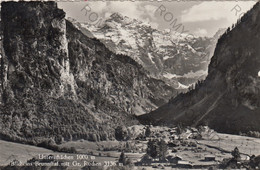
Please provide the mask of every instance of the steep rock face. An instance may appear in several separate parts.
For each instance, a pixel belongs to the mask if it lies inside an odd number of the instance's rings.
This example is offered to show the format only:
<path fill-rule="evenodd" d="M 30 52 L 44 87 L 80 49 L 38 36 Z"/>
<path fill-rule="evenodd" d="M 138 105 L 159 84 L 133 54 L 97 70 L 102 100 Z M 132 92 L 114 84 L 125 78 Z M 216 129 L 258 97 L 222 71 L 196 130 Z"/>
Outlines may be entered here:
<path fill-rule="evenodd" d="M 167 104 L 154 111 L 147 115 L 141 116 L 139 119 L 145 123 L 152 122 L 155 124 L 163 124 L 174 125 L 181 123 L 185 125 L 194 125 L 207 124 L 219 131 L 231 133 L 246 132 L 250 130 L 260 130 L 259 121 L 260 123 L 260 79 L 259 75 L 260 65 L 260 51 L 259 47 L 260 41 L 260 7 L 259 2 L 244 16 L 230 32 L 229 28 L 227 31 L 219 40 L 209 67 L 209 74 L 204 82 L 199 83 L 196 87 L 196 89 L 191 91 L 186 94 L 182 94 L 173 99 Z"/>
<path fill-rule="evenodd" d="M 26 88 L 35 87 L 41 87 L 44 89 L 52 89 L 52 84 L 55 87 L 60 87 L 55 83 L 60 83 L 59 79 L 62 73 L 61 71 L 63 68 L 65 73 L 69 71 L 66 65 L 68 59 L 66 47 L 67 47 L 65 33 L 65 20 L 64 18 L 65 14 L 63 11 L 56 8 L 55 3 L 50 3 L 42 8 L 39 4 L 34 3 L 30 6 L 25 5 L 25 3 L 21 3 L 18 9 L 16 9 L 16 3 L 10 3 L 7 9 L 3 4 L 2 11 L 3 34 L 4 34 L 3 44 L 5 55 L 8 57 L 3 57 L 4 66 L 3 69 L 4 89 L 11 89 L 4 92 L 10 92 L 9 97 L 14 95 L 19 96 Z M 14 11 L 16 12 L 10 14 L 10 10 Z M 39 69 L 39 65 L 43 66 Z M 52 78 L 52 82 L 48 80 Z"/>
<path fill-rule="evenodd" d="M 0 19 L 0 78 L 1 77 L 3 77 L 2 67 L 1 66 L 3 65 L 2 62 L 2 58 L 4 53 L 3 50 L 3 37 L 2 26 L 1 22 L 2 23 Z M 0 103 L 2 103 L 2 88 L 3 90 L 2 85 L 2 81 L 0 81 Z"/>
<path fill-rule="evenodd" d="M 78 23 L 74 20 L 70 19 L 74 24 L 81 28 L 90 30 L 94 36 L 101 40 L 105 45 L 115 53 L 128 55 L 144 67 L 148 71 L 151 76 L 162 80 L 170 84 L 177 89 L 187 89 L 189 85 L 205 78 L 207 74 L 207 68 L 217 41 L 213 38 L 187 36 L 186 34 L 181 34 L 177 32 L 171 32 L 168 30 L 161 31 L 153 28 L 148 24 L 142 22 L 122 15 L 118 13 L 114 13 L 100 24 L 93 25 L 86 23 Z"/>
<path fill-rule="evenodd" d="M 153 78 L 147 77 L 145 70 L 141 66 L 128 56 L 122 55 L 116 55 L 108 50 L 102 43 L 95 39 L 91 40 L 76 29 L 73 24 L 68 21 L 67 24 L 67 33 L 71 71 L 75 77 L 77 84 L 92 89 L 96 89 L 95 95 L 100 94 L 101 98 L 104 97 L 115 105 L 119 105 L 126 112 L 137 114 L 143 113 L 152 109 L 161 104 L 166 102 L 169 97 L 174 93 L 173 89 L 161 81 Z M 165 96 L 157 98 L 161 95 Z"/>
<path fill-rule="evenodd" d="M 110 51 L 98 40 L 86 36 L 86 32 L 82 32 L 65 19 L 65 12 L 57 8 L 57 4 L 53 2 L 3 2 L 1 11 L 3 36 L 3 55 L 1 59 L 1 91 L 0 118 L 1 138 L 10 140 L 38 143 L 47 138 L 51 138 L 56 141 L 62 138 L 69 140 L 73 139 L 104 140 L 113 138 L 114 132 L 113 128 L 121 124 L 126 125 L 137 123 L 133 115 L 150 111 L 167 101 L 174 90 L 161 81 L 148 77 L 142 67 L 129 57 L 124 55 L 117 55 Z"/>

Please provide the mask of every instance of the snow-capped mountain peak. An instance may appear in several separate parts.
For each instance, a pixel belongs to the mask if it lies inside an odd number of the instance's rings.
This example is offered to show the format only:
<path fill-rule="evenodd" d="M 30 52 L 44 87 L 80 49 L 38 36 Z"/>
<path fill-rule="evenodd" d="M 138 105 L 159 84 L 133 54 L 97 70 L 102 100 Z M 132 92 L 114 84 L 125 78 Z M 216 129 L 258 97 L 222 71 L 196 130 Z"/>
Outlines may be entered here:
<path fill-rule="evenodd" d="M 103 24 L 97 27 L 86 23 L 80 25 L 92 32 L 95 37 L 99 39 L 112 51 L 118 54 L 124 54 L 129 56 L 140 64 L 149 72 L 151 76 L 165 81 L 177 88 L 180 86 L 177 82 L 185 85 L 189 85 L 197 81 L 198 77 L 191 78 L 183 77 L 174 77 L 171 79 L 166 78 L 163 74 L 165 72 L 182 76 L 191 72 L 204 71 L 206 73 L 212 52 L 215 46 L 215 39 L 197 37 L 193 36 L 189 36 L 186 34 L 181 34 L 168 29 L 162 31 L 154 29 L 147 23 L 134 19 L 132 19 L 119 13 L 114 13 L 104 20 Z M 205 74 L 198 79 L 202 79 L 206 77 Z"/>

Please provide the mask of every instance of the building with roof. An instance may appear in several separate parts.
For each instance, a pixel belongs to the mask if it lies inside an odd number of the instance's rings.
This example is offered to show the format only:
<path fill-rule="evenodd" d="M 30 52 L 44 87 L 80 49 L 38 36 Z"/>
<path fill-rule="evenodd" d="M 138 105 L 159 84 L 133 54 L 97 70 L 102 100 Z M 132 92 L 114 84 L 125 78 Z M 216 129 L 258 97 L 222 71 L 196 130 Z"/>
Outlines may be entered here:
<path fill-rule="evenodd" d="M 215 161 L 216 159 L 217 158 L 213 155 L 206 155 L 204 159 L 206 161 Z"/>

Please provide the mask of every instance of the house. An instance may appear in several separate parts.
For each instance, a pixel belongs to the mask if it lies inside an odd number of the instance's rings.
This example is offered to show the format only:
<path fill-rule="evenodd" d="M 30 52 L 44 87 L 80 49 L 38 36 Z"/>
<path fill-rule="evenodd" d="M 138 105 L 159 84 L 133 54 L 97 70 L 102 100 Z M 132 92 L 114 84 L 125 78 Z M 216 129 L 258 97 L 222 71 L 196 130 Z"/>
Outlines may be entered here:
<path fill-rule="evenodd" d="M 176 157 L 172 156 L 168 156 L 167 158 L 168 162 L 175 164 L 179 163 L 177 162 L 180 161 L 183 159 L 179 156 L 174 156 Z"/>
<path fill-rule="evenodd" d="M 170 142 L 166 145 L 169 147 L 177 147 L 178 145 L 176 143 Z"/>
<path fill-rule="evenodd" d="M 206 155 L 204 159 L 206 160 L 204 161 L 215 161 L 215 156 L 213 155 Z"/>
<path fill-rule="evenodd" d="M 184 161 L 180 160 L 179 162 L 178 160 L 177 167 L 180 168 L 188 168 L 188 169 L 192 168 L 192 166 L 188 161 Z"/>
<path fill-rule="evenodd" d="M 186 133 L 182 133 L 179 137 L 181 139 L 189 139 L 192 135 L 192 133 L 188 132 L 184 132 Z"/>
<path fill-rule="evenodd" d="M 198 129 L 194 128 L 193 126 L 191 129 L 192 133 L 197 133 L 198 131 Z"/>
<path fill-rule="evenodd" d="M 138 161 L 136 164 L 136 166 L 150 166 L 153 161 L 153 158 L 147 154 L 146 154 L 143 156 L 142 157 L 139 163 Z"/>
<path fill-rule="evenodd" d="M 257 156 L 253 155 L 252 157 L 251 155 L 250 162 L 253 166 L 253 167 L 257 167 L 257 165 L 259 169 L 260 167 L 260 155 Z"/>

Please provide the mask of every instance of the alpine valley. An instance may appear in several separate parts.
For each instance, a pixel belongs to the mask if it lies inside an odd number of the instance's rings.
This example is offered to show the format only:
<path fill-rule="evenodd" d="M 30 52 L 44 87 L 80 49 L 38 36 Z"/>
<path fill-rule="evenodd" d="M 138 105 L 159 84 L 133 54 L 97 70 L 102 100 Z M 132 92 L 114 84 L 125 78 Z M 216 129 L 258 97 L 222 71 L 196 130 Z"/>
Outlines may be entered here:
<path fill-rule="evenodd" d="M 65 12 L 53 1 L 7 1 L 1 3 L 0 40 L 0 169 L 80 169 L 95 170 L 194 169 L 260 169 L 260 163 L 260 47 L 260 2 L 254 2 L 255 6 L 242 16 L 231 28 L 219 29 L 213 37 L 188 36 L 174 31 L 156 29 L 144 22 L 114 13 L 97 24 L 81 22 L 66 16 Z M 206 9 L 212 9 L 211 2 L 183 2 L 185 7 L 193 7 L 191 3 L 205 5 Z M 224 4 L 228 2 L 216 2 Z"/>
<path fill-rule="evenodd" d="M 150 25 L 117 13 L 113 14 L 98 26 L 87 23 L 80 23 L 70 18 L 66 19 L 64 11 L 58 8 L 56 2 L 1 2 L 1 37 L 0 46 L 1 50 L 0 81 L 0 139 L 39 145 L 45 142 L 58 144 L 73 140 L 83 139 L 91 141 L 115 140 L 115 127 L 145 124 L 175 126 L 181 124 L 187 126 L 207 125 L 221 132 L 235 133 L 260 130 L 259 124 L 260 120 L 260 96 L 259 92 L 260 84 L 259 70 L 260 66 L 259 54 L 260 34 L 260 6 L 258 2 L 230 31 L 230 27 L 225 33 L 222 29 L 213 37 L 189 37 L 167 30 L 162 31 L 154 29 Z M 196 86 L 191 91 L 191 86 Z"/>
<path fill-rule="evenodd" d="M 215 51 L 210 63 L 207 77 L 204 82 L 199 82 L 194 89 L 185 94 L 181 94 L 176 97 L 171 99 L 167 104 L 148 114 L 139 117 L 142 122 L 167 125 L 180 124 L 187 126 L 207 125 L 220 132 L 231 133 L 246 133 L 249 131 L 260 131 L 260 58 L 260 4 L 258 1 L 254 7 L 243 16 L 232 29 L 228 28 L 225 34 L 222 35 L 218 41 Z"/>

